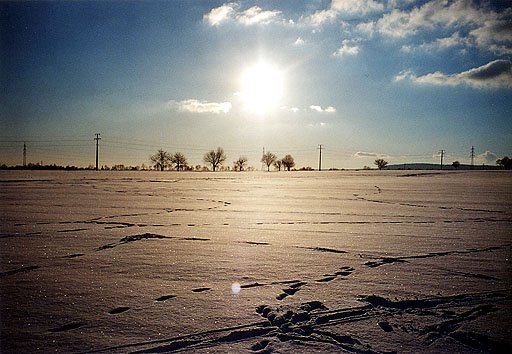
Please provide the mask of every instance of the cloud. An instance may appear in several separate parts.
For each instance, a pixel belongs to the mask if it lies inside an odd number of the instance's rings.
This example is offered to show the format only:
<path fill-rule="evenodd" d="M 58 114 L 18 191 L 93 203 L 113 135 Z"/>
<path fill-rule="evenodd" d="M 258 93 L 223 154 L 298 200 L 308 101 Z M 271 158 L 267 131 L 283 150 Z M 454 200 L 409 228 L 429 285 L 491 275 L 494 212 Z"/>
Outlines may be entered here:
<path fill-rule="evenodd" d="M 403 37 L 414 34 L 421 29 L 432 30 L 437 28 L 460 27 L 471 24 L 481 23 L 483 17 L 488 17 L 490 14 L 489 10 L 475 7 L 472 2 L 464 0 L 458 0 L 451 2 L 444 0 L 434 0 L 426 3 L 419 7 L 415 7 L 409 11 L 401 11 L 396 9 L 386 14 L 376 22 L 376 27 L 379 32 L 385 35 L 393 37 Z"/>
<path fill-rule="evenodd" d="M 483 25 L 471 31 L 470 34 L 474 39 L 478 47 L 482 48 L 486 48 L 490 51 L 497 54 L 512 54 L 512 11 L 509 11 L 509 15 L 503 14 L 498 18 L 486 20 Z"/>
<path fill-rule="evenodd" d="M 294 45 L 299 46 L 303 45 L 305 42 L 303 38 L 302 37 L 298 37 L 294 43 Z"/>
<path fill-rule="evenodd" d="M 344 16 L 365 15 L 374 12 L 380 12 L 384 10 L 384 5 L 373 0 L 332 0 L 329 8 L 317 11 L 311 15 L 305 17 L 303 21 L 313 26 L 319 26 L 325 23 L 332 22 L 339 16 Z"/>
<path fill-rule="evenodd" d="M 429 32 L 433 34 L 439 33 L 450 34 L 450 36 L 438 39 L 430 43 L 421 44 L 419 49 L 440 49 L 463 45 L 467 47 L 474 47 L 500 55 L 512 53 L 512 9 L 496 12 L 489 7 L 487 2 L 479 3 L 463 0 L 448 1 L 444 0 L 431 0 L 418 7 L 403 11 L 398 9 L 394 9 L 375 21 L 371 21 L 357 26 L 360 31 L 370 33 L 378 32 L 385 36 L 397 38 L 403 38 Z M 412 52 L 416 48 L 412 45 L 407 45 L 401 48 L 403 52 Z"/>
<path fill-rule="evenodd" d="M 239 22 L 245 25 L 263 24 L 267 24 L 271 22 L 281 14 L 281 11 L 275 10 L 262 10 L 259 6 L 254 6 L 236 15 L 236 17 Z"/>
<path fill-rule="evenodd" d="M 311 123 L 307 125 L 307 127 L 312 128 L 324 128 L 328 126 L 328 124 L 324 122 L 320 122 L 318 123 Z"/>
<path fill-rule="evenodd" d="M 453 74 L 446 74 L 439 72 L 430 73 L 419 77 L 410 71 L 404 71 L 398 74 L 395 78 L 396 81 L 401 81 L 407 79 L 419 84 L 427 84 L 441 86 L 456 86 L 463 85 L 481 89 L 512 88 L 512 62 L 508 60 L 495 60 L 485 65 L 459 73 Z"/>
<path fill-rule="evenodd" d="M 346 40 L 346 39 L 342 41 L 342 46 L 336 50 L 333 54 L 335 56 L 343 57 L 344 56 L 356 56 L 359 52 L 360 48 L 358 45 L 352 44 L 356 41 L 352 40 Z"/>
<path fill-rule="evenodd" d="M 384 10 L 384 5 L 380 3 L 373 0 L 332 0 L 331 4 L 331 8 L 341 13 L 356 14 L 360 14 L 365 15 L 372 12 L 379 12 Z"/>
<path fill-rule="evenodd" d="M 449 37 L 438 38 L 434 41 L 427 43 L 423 43 L 419 46 L 407 45 L 402 46 L 401 51 L 408 53 L 414 52 L 420 50 L 428 52 L 433 52 L 455 47 L 464 47 L 472 44 L 468 37 L 462 37 L 459 32 L 455 32 Z"/>
<path fill-rule="evenodd" d="M 495 164 L 495 163 L 498 158 L 498 156 L 492 152 L 488 150 L 483 153 L 476 156 L 476 159 L 475 159 L 477 163 L 490 164 Z"/>
<path fill-rule="evenodd" d="M 231 17 L 235 10 L 239 5 L 235 3 L 226 3 L 218 7 L 212 9 L 209 13 L 204 15 L 203 18 L 205 20 L 212 26 L 216 26 L 223 22 Z"/>
<path fill-rule="evenodd" d="M 301 110 L 297 107 L 281 106 L 280 109 L 284 111 L 295 113 L 299 112 Z"/>
<path fill-rule="evenodd" d="M 376 23 L 371 21 L 369 22 L 362 22 L 358 24 L 357 24 L 355 28 L 360 32 L 365 33 L 369 35 L 372 35 L 375 31 Z"/>
<path fill-rule="evenodd" d="M 228 20 L 235 20 L 239 23 L 245 25 L 268 24 L 280 18 L 281 11 L 277 10 L 264 10 L 258 6 L 254 6 L 242 11 L 239 10 L 239 4 L 231 2 L 232 3 L 225 3 L 217 8 L 213 8 L 212 10 L 203 16 L 203 19 L 207 21 L 211 26 L 217 26 Z"/>
<path fill-rule="evenodd" d="M 323 24 L 328 22 L 332 22 L 336 19 L 337 15 L 337 12 L 331 9 L 327 9 L 329 10 L 322 10 L 318 11 L 311 15 L 305 18 L 305 22 L 315 27 L 317 27 Z"/>
<path fill-rule="evenodd" d="M 359 158 L 388 158 L 389 156 L 385 154 L 376 153 L 372 152 L 356 152 L 354 155 L 354 157 Z"/>
<path fill-rule="evenodd" d="M 335 113 L 336 111 L 335 107 L 329 106 L 325 108 L 320 107 L 322 106 L 314 105 L 310 105 L 309 108 L 314 111 L 316 112 L 323 113 Z"/>
<path fill-rule="evenodd" d="M 231 109 L 233 105 L 229 102 L 223 102 L 219 103 L 213 102 L 201 101 L 194 99 L 187 99 L 189 100 L 177 101 L 170 101 L 169 104 L 171 108 L 181 112 L 198 113 L 215 113 L 213 114 L 228 113 Z"/>

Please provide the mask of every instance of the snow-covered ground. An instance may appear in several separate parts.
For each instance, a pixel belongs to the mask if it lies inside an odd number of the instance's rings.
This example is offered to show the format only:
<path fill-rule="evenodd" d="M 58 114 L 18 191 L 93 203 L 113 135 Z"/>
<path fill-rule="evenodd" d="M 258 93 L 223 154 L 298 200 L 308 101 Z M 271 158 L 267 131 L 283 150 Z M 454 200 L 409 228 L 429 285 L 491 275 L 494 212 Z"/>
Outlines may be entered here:
<path fill-rule="evenodd" d="M 0 225 L 1 353 L 56 352 L 152 352 L 287 353 L 340 352 L 363 353 L 467 353 L 512 351 L 512 240 L 512 173 L 500 171 L 429 172 L 402 171 L 253 173 L 87 172 L 1 171 L 0 176 Z"/>

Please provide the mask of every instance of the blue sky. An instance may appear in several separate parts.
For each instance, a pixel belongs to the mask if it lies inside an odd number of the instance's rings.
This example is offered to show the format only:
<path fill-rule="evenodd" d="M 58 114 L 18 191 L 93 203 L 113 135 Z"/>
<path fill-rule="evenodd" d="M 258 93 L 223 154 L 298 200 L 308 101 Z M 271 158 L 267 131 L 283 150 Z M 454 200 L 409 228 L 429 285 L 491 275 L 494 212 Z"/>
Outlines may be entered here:
<path fill-rule="evenodd" d="M 262 148 L 281 156 L 290 153 L 299 166 L 318 166 L 318 144 L 323 144 L 323 167 L 360 168 L 381 156 L 392 164 L 407 162 L 439 162 L 438 150 L 445 149 L 447 162 L 469 163 L 470 146 L 475 146 L 477 164 L 493 164 L 497 158 L 512 154 L 512 8 L 504 1 L 447 1 L 377 0 L 277 1 L 196 1 L 0 2 L 1 83 L 0 108 L 0 163 L 21 164 L 23 141 L 27 141 L 28 161 L 88 166 L 94 163 L 94 133 L 101 133 L 100 164 L 149 165 L 149 156 L 161 147 L 170 152 L 182 151 L 192 165 L 201 164 L 204 152 L 222 145 L 228 156 L 227 164 L 247 155 L 250 165 L 259 168 Z M 258 73 L 259 82 L 243 79 L 259 63 L 272 70 Z M 283 88 L 274 94 L 276 85 Z"/>

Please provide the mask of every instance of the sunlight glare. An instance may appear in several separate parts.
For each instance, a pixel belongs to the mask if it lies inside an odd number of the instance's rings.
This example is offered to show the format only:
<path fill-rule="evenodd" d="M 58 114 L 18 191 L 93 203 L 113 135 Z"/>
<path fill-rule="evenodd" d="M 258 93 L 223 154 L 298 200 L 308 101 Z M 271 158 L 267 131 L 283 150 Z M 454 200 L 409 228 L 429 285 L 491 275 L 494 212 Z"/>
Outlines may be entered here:
<path fill-rule="evenodd" d="M 271 64 L 260 62 L 243 73 L 241 80 L 241 90 L 240 94 L 245 104 L 246 109 L 254 113 L 260 114 L 267 113 L 278 105 L 283 93 L 283 73 Z"/>
<path fill-rule="evenodd" d="M 231 290 L 233 295 L 238 295 L 240 293 L 241 289 L 241 285 L 239 283 L 235 282 L 231 285 Z"/>

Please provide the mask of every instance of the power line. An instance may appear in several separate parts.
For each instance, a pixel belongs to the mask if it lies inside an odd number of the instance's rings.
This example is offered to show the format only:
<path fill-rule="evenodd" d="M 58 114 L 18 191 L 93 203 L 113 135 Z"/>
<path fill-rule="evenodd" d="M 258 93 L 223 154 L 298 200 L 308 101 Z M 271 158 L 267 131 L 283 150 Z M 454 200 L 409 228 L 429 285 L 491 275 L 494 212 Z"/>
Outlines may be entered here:
<path fill-rule="evenodd" d="M 89 141 L 91 140 L 77 139 L 56 139 L 52 140 L 0 140 L 0 143 L 45 143 L 64 142 L 75 142 L 79 141 L 86 142 L 84 141 Z"/>

